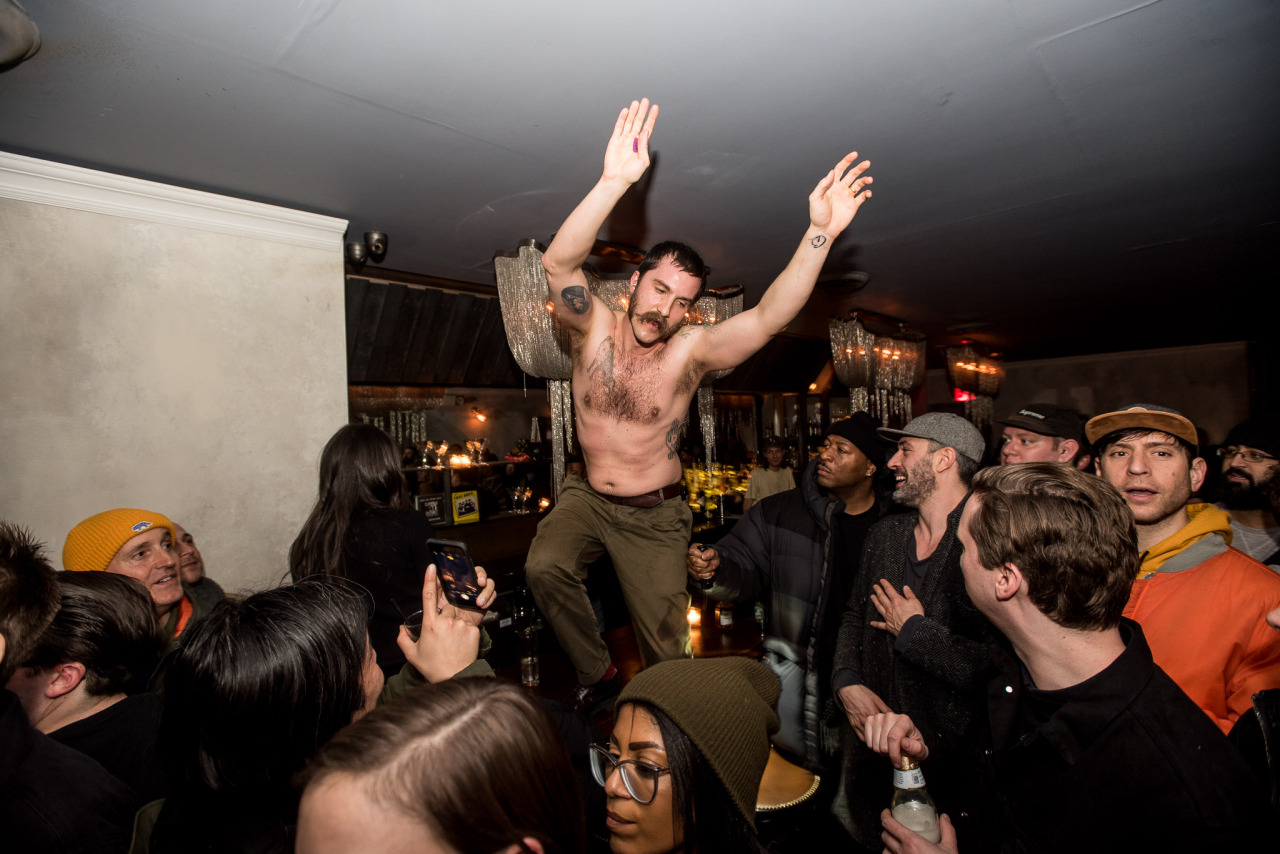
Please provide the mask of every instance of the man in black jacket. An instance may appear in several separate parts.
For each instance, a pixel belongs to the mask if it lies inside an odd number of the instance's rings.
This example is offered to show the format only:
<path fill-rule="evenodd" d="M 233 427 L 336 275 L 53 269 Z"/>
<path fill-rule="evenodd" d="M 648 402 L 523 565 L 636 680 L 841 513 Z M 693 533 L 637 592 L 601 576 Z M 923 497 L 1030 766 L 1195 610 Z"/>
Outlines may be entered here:
<path fill-rule="evenodd" d="M 3 688 L 55 615 L 60 602 L 58 577 L 43 554 L 43 547 L 24 530 L 0 520 L 0 829 L 3 850 L 17 852 L 66 852 L 70 854 L 110 854 L 127 850 L 134 811 L 134 793 L 89 757 L 56 742 L 31 727 L 16 695 Z"/>
<path fill-rule="evenodd" d="M 880 435 L 899 444 L 888 464 L 898 483 L 892 499 L 915 511 L 893 515 L 879 522 L 868 534 L 859 573 L 842 619 L 835 654 L 832 688 L 839 701 L 833 717 L 842 711 L 849 724 L 841 730 L 845 768 L 832 810 L 858 844 L 879 850 L 879 812 L 892 796 L 892 768 L 862 743 L 863 723 L 869 715 L 891 711 L 909 714 L 926 733 L 958 734 L 969 727 L 979 701 L 978 693 L 989 658 L 985 648 L 986 623 L 965 594 L 956 531 L 971 479 L 978 467 L 986 445 L 980 433 L 962 417 L 943 413 L 928 413 L 912 420 L 901 430 L 880 429 Z M 935 796 L 964 796 L 963 770 L 934 761 L 928 782 Z"/>
<path fill-rule="evenodd" d="M 964 582 L 973 602 L 1003 636 L 993 647 L 998 669 L 987 686 L 984 713 L 968 738 L 939 740 L 919 731 L 909 717 L 890 713 L 870 716 L 865 723 L 866 744 L 895 760 L 903 753 L 924 760 L 926 772 L 947 752 L 969 753 L 977 769 L 970 786 L 981 794 L 993 841 L 958 834 L 958 848 L 965 851 L 1057 852 L 1220 851 L 1267 850 L 1257 837 L 1266 824 L 1273 828 L 1258 782 L 1215 725 L 1154 661 L 1139 624 L 1121 617 L 1139 562 L 1136 531 L 1124 500 L 1102 480 L 1061 465 L 1030 463 L 987 470 L 977 477 L 959 528 Z M 944 818 L 941 846 L 931 846 L 884 812 L 884 843 L 890 851 L 957 851 L 957 835 Z M 939 800 L 939 809 L 955 811 L 955 805 Z"/>
<path fill-rule="evenodd" d="M 815 772 L 821 773 L 831 751 L 824 751 L 819 722 L 829 695 L 830 664 L 841 608 L 851 590 L 865 533 L 881 515 L 880 496 L 874 486 L 876 472 L 884 470 L 884 451 L 871 417 L 864 413 L 833 423 L 816 459 L 805 470 L 800 488 L 769 496 L 751 508 L 733 530 L 713 548 L 694 543 L 687 555 L 688 572 L 696 579 L 715 578 L 707 595 L 719 601 L 750 602 L 758 599 L 767 603 L 771 633 L 764 641 L 766 660 L 783 684 L 778 709 L 781 727 L 773 742 Z"/>

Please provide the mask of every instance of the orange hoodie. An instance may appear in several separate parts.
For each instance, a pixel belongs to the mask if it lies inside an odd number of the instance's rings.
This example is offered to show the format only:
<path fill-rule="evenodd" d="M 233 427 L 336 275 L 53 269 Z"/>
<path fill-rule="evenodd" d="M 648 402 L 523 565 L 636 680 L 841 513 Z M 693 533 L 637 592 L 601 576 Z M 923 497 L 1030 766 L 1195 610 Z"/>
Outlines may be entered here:
<path fill-rule="evenodd" d="M 1189 524 L 1145 553 L 1124 614 L 1141 624 L 1157 664 L 1227 733 L 1238 718 L 1252 707 L 1252 693 L 1280 686 L 1280 632 L 1265 624 L 1265 613 L 1280 606 L 1280 576 L 1238 550 L 1229 547 L 1230 527 L 1228 514 L 1209 505 L 1188 505 Z"/>

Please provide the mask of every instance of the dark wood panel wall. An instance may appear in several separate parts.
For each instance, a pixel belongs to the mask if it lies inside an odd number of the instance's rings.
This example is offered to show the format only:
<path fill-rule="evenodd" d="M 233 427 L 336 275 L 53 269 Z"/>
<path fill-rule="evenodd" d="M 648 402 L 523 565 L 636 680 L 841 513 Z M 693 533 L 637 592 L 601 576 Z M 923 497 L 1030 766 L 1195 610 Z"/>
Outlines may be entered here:
<path fill-rule="evenodd" d="M 508 348 L 496 292 L 491 296 L 449 291 L 430 287 L 380 282 L 349 276 L 346 282 L 346 318 L 349 383 L 356 384 L 497 387 L 521 387 L 527 381 Z M 529 378 L 528 385 L 541 385 L 539 381 Z"/>

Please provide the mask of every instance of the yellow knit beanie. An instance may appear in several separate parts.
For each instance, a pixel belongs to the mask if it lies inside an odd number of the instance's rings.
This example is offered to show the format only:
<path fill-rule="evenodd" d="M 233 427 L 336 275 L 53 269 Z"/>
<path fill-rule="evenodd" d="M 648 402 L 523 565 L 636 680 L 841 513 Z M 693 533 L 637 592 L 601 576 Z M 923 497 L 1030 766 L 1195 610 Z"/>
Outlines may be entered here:
<path fill-rule="evenodd" d="M 74 527 L 67 536 L 62 555 L 63 568 L 69 571 L 104 571 L 117 553 L 132 538 L 156 526 L 167 528 L 176 543 L 176 537 L 172 522 L 162 514 L 138 509 L 120 508 L 99 513 L 84 520 Z"/>

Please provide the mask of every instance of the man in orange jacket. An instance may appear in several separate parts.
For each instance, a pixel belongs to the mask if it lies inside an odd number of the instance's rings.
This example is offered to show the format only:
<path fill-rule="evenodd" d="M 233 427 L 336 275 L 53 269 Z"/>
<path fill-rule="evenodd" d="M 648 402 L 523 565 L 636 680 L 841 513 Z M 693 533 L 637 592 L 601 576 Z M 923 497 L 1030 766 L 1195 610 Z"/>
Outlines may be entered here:
<path fill-rule="evenodd" d="M 1253 693 L 1280 686 L 1280 635 L 1265 624 L 1265 614 L 1280 606 L 1280 576 L 1230 545 L 1232 536 L 1229 514 L 1208 504 L 1189 504 L 1192 494 L 1202 486 L 1208 466 L 1197 454 L 1197 432 L 1192 422 L 1174 410 L 1144 403 L 1093 417 L 1085 426 L 1101 476 L 1119 491 L 1134 514 L 1142 560 L 1124 615 L 1141 624 L 1157 664 L 1227 733 L 1242 714 L 1251 708 Z"/>

